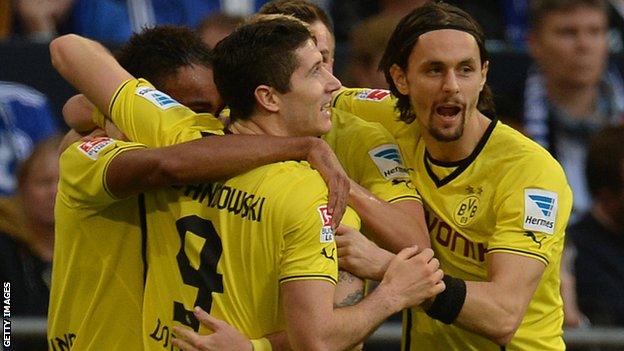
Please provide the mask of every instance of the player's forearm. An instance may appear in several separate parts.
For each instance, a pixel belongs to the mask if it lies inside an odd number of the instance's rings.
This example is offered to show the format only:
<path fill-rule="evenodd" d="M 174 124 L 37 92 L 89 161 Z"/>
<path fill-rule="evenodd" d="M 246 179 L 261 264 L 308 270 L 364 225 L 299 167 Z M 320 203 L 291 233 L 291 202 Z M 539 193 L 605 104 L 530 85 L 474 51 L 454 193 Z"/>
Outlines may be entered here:
<path fill-rule="evenodd" d="M 523 301 L 519 301 L 513 294 L 504 292 L 508 290 L 492 282 L 484 282 L 466 281 L 466 299 L 458 317 L 454 323 L 456 325 L 484 336 L 501 345 L 507 344 L 512 338 L 520 324 L 526 310 L 526 306 Z"/>
<path fill-rule="evenodd" d="M 351 349 L 364 340 L 386 319 L 391 315 L 401 310 L 385 293 L 374 291 L 357 305 L 335 309 L 332 317 L 332 322 L 326 329 L 326 333 L 323 338 L 325 347 L 324 349 L 339 350 Z"/>
<path fill-rule="evenodd" d="M 350 203 L 362 219 L 370 235 L 371 239 L 381 247 L 395 253 L 406 247 L 416 245 L 422 248 L 430 247 L 430 243 L 428 233 L 424 219 L 424 215 L 421 204 L 416 201 L 408 200 L 392 204 L 382 201 L 367 190 L 352 181 L 350 195 Z"/>
<path fill-rule="evenodd" d="M 301 160 L 306 158 L 310 147 L 314 143 L 314 138 L 290 138 L 266 136 L 236 135 L 215 136 L 217 135 L 161 149 L 162 161 L 161 167 L 164 173 L 170 175 L 172 181 L 179 184 L 220 180 L 226 179 L 266 164 L 290 160 Z"/>
<path fill-rule="evenodd" d="M 338 308 L 341 307 L 352 306 L 361 301 L 364 296 L 364 292 L 365 284 L 363 280 L 352 274 L 346 271 L 341 270 L 339 273 L 339 277 L 334 296 L 334 307 Z"/>
<path fill-rule="evenodd" d="M 50 44 L 50 53 L 53 66 L 66 80 L 87 97 L 101 111 L 107 112 L 109 102 L 117 86 L 125 79 L 132 77 L 120 67 L 108 50 L 96 42 L 74 34 L 68 34 L 55 39 Z"/>

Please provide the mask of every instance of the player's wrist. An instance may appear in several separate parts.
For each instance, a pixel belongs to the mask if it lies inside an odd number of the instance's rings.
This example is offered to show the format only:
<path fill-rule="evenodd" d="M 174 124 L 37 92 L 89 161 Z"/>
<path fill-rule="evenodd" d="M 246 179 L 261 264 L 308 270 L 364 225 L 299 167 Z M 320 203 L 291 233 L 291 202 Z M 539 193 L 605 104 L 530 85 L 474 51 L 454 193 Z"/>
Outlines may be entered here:
<path fill-rule="evenodd" d="M 428 307 L 423 306 L 426 312 L 429 317 L 439 320 L 446 324 L 451 324 L 456 320 L 464 304 L 466 296 L 466 284 L 464 280 L 447 275 L 445 275 L 443 279 L 446 287 L 442 293 L 438 294 Z"/>

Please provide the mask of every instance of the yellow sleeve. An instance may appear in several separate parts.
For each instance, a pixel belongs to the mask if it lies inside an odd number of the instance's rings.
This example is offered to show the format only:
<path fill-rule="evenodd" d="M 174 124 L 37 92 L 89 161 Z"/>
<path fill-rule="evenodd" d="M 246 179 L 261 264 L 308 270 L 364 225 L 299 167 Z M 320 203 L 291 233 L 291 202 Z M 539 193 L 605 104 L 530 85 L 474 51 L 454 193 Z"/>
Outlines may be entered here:
<path fill-rule="evenodd" d="M 59 162 L 60 171 L 59 188 L 59 197 L 71 207 L 94 206 L 105 206 L 118 200 L 109 190 L 106 183 L 106 172 L 111 161 L 118 155 L 126 151 L 139 148 L 145 148 L 142 144 L 118 141 L 107 137 L 93 139 L 89 141 L 79 141 L 73 144 L 62 153 Z"/>
<path fill-rule="evenodd" d="M 318 173 L 309 170 L 308 175 L 293 183 L 291 188 L 285 191 L 282 200 L 284 204 L 281 215 L 284 219 L 283 257 L 278 276 L 280 282 L 309 279 L 318 280 L 325 280 L 335 284 L 337 280 L 338 267 L 337 262 L 337 252 L 334 237 L 334 233 L 331 227 L 331 219 L 327 211 L 327 188 Z M 350 207 L 344 217 L 343 223 L 359 229 L 360 225 L 360 219 Z"/>
<path fill-rule="evenodd" d="M 395 140 L 387 130 L 378 123 L 366 122 L 354 115 L 334 109 L 332 120 L 334 124 L 331 131 L 323 137 L 333 149 L 349 177 L 356 182 L 384 201 L 393 202 L 405 200 L 412 200 L 421 201 L 410 179 L 410 171 L 405 165 L 401 151 Z"/>
<path fill-rule="evenodd" d="M 250 341 L 252 345 L 252 351 L 272 351 L 272 347 L 270 342 L 268 339 L 264 338 L 259 338 L 261 339 L 254 339 L 250 340 Z"/>
<path fill-rule="evenodd" d="M 130 140 L 139 141 L 150 147 L 159 147 L 172 145 L 200 138 L 208 133 L 222 135 L 223 126 L 216 118 L 208 114 L 197 114 L 179 103 L 166 94 L 157 90 L 148 82 L 142 79 L 133 79 L 125 82 L 118 88 L 109 106 L 109 116 L 114 123 Z"/>
<path fill-rule="evenodd" d="M 358 88 L 346 88 L 338 93 L 333 99 L 333 107 L 353 114 L 367 121 L 374 122 L 378 122 L 385 126 L 389 119 L 398 120 L 399 115 L 395 108 L 396 102 L 396 98 L 391 94 L 389 90 L 380 89 Z"/>
<path fill-rule="evenodd" d="M 537 259 L 547 265 L 561 252 L 565 229 L 570 215 L 572 204 L 572 194 L 562 169 L 553 158 L 543 157 L 531 157 L 528 162 L 520 163 L 510 171 L 500 184 L 499 188 L 504 189 L 502 194 L 497 194 L 495 209 L 497 215 L 495 232 L 489 244 L 488 253 L 497 252 L 505 252 L 517 254 Z"/>

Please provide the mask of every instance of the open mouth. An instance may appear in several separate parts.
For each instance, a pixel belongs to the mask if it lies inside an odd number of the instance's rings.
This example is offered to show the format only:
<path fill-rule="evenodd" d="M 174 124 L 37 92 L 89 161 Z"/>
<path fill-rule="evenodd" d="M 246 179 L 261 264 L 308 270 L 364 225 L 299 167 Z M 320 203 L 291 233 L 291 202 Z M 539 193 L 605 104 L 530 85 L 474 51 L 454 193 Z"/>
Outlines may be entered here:
<path fill-rule="evenodd" d="M 449 118 L 454 117 L 457 115 L 461 112 L 461 108 L 458 106 L 440 106 L 435 109 L 436 114 L 437 114 L 443 117 L 447 117 Z"/>

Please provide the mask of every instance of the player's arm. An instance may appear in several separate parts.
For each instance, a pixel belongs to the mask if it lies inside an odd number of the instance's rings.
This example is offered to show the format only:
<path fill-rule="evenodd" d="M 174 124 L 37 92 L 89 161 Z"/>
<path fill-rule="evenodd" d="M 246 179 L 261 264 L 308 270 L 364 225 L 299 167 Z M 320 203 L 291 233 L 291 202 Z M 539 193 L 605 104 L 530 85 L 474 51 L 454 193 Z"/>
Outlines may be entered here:
<path fill-rule="evenodd" d="M 294 350 L 313 350 L 346 349 L 359 343 L 390 315 L 410 306 L 419 304 L 428 298 L 435 295 L 445 288 L 441 281 L 442 273 L 438 268 L 438 262 L 433 258 L 433 252 L 429 249 L 419 253 L 415 246 L 403 250 L 393 259 L 380 285 L 357 305 L 340 308 L 333 308 L 334 285 L 327 281 L 315 280 L 296 280 L 282 283 L 281 292 L 290 343 Z"/>
<path fill-rule="evenodd" d="M 489 264 L 488 269 L 488 282 L 466 281 L 466 296 L 465 301 L 457 318 L 455 324 L 464 328 L 485 336 L 491 339 L 500 345 L 505 345 L 510 341 L 518 328 L 541 278 L 545 265 L 540 261 L 520 255 L 496 252 L 488 255 Z"/>
<path fill-rule="evenodd" d="M 272 351 L 286 351 L 293 350 L 290 346 L 287 333 L 283 331 L 268 335 L 261 339 L 250 340 L 232 326 L 225 322 L 211 316 L 197 306 L 193 313 L 201 323 L 214 333 L 207 335 L 201 335 L 189 329 L 174 326 L 174 331 L 179 338 L 173 340 L 173 344 L 184 351 L 225 351 L 229 350 L 236 351 L 257 351 L 267 349 L 269 344 Z M 347 272 L 339 271 L 339 277 L 334 296 L 334 308 L 354 305 L 362 299 L 364 291 L 364 281 Z"/>
<path fill-rule="evenodd" d="M 371 239 L 380 246 L 395 253 L 408 246 L 417 245 L 423 249 L 431 246 L 422 205 L 418 200 L 404 200 L 393 203 L 389 203 L 378 198 L 373 194 L 358 184 L 351 182 L 349 199 L 351 205 L 361 217 Z"/>
<path fill-rule="evenodd" d="M 223 136 L 212 136 L 164 148 L 142 149 L 129 150 L 119 155 L 110 163 L 107 173 L 107 185 L 115 196 L 123 197 L 150 189 L 176 184 L 183 184 L 221 180 L 243 172 L 277 160 L 300 159 L 312 156 L 319 172 L 323 173 L 330 183 L 329 187 L 337 190 L 335 203 L 329 205 L 337 209 L 345 207 L 344 194 L 349 190 L 343 186 L 338 161 L 332 158 L 331 151 L 323 141 L 317 138 L 289 138 L 243 135 L 227 135 Z"/>
<path fill-rule="evenodd" d="M 74 34 L 69 34 L 54 39 L 50 44 L 50 52 L 52 63 L 61 76 L 81 92 L 101 111 L 108 111 L 109 104 L 117 88 L 125 81 L 134 77 L 121 67 L 108 50 L 99 43 Z"/>

